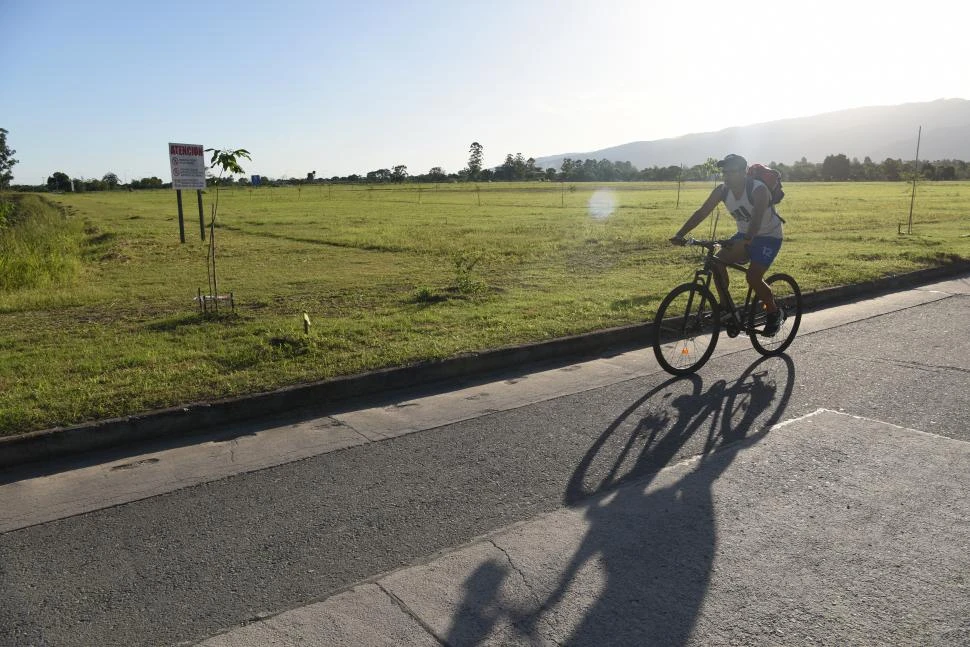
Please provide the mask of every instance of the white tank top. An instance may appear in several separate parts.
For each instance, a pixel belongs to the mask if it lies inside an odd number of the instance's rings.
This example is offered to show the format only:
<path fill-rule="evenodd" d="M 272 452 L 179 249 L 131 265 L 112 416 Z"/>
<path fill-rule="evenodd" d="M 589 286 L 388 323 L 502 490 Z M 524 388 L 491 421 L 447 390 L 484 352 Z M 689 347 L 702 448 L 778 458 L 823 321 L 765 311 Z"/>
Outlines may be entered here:
<path fill-rule="evenodd" d="M 727 210 L 736 221 L 738 232 L 742 234 L 747 234 L 754 209 L 754 205 L 748 198 L 748 193 L 745 187 L 741 192 L 740 198 L 736 197 L 733 192 L 725 184 L 725 197 L 724 202 Z M 779 239 L 783 238 L 782 222 L 773 205 L 769 205 L 766 213 L 762 220 L 760 229 L 756 235 Z M 752 180 L 752 195 L 758 186 L 766 186 L 758 180 Z"/>

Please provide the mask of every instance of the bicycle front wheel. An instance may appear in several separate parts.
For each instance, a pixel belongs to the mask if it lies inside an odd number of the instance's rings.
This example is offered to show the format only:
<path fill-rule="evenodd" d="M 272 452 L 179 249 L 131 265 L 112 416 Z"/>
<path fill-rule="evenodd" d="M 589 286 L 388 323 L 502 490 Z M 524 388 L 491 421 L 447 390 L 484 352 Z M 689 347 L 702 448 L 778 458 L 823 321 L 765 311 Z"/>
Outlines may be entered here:
<path fill-rule="evenodd" d="M 772 336 L 765 335 L 763 331 L 765 326 L 765 307 L 758 297 L 753 299 L 748 315 L 748 327 L 750 340 L 754 348 L 763 355 L 768 356 L 779 355 L 788 348 L 794 339 L 800 324 L 802 313 L 802 295 L 795 279 L 786 274 L 780 273 L 768 277 L 765 281 L 771 289 L 777 305 L 784 311 L 784 319 L 778 332 Z"/>
<path fill-rule="evenodd" d="M 658 362 L 665 371 L 674 375 L 686 375 L 695 372 L 710 358 L 715 348 L 720 329 L 720 316 L 718 303 L 708 288 L 696 283 L 685 283 L 673 289 L 662 302 L 655 317 L 653 329 L 653 349 Z"/>

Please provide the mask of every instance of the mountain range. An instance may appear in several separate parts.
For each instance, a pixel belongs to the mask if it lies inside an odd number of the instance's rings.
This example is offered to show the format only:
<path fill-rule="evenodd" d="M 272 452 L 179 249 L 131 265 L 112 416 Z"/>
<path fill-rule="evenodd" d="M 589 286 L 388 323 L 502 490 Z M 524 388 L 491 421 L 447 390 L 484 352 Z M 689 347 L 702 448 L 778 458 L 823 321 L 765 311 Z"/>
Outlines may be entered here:
<path fill-rule="evenodd" d="M 928 102 L 858 108 L 730 128 L 714 132 L 689 134 L 675 138 L 633 142 L 594 151 L 557 154 L 536 158 L 536 167 L 559 169 L 564 158 L 606 160 L 614 162 L 629 162 L 638 168 L 702 164 L 709 157 L 720 158 L 730 152 L 741 154 L 750 161 L 792 163 L 804 158 L 811 162 L 822 162 L 826 156 L 841 154 L 862 160 L 867 156 L 877 163 L 889 157 L 912 161 L 916 155 L 917 137 L 921 126 L 919 158 L 923 160 L 960 159 L 970 161 L 970 100 L 952 98 Z"/>

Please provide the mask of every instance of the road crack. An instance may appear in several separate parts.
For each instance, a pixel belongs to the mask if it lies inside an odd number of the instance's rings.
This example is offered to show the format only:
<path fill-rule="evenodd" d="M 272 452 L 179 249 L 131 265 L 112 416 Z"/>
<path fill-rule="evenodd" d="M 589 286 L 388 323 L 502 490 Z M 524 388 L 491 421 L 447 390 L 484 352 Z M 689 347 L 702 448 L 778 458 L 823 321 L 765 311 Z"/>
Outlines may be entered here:
<path fill-rule="evenodd" d="M 519 577 L 532 598 L 535 608 L 531 615 L 539 622 L 543 623 L 554 633 L 557 628 L 545 615 L 547 608 L 546 603 L 542 601 L 542 597 L 530 584 L 528 579 L 523 571 L 515 564 L 510 555 L 504 548 L 500 546 L 492 539 L 487 539 L 491 544 L 504 555 L 509 566 Z M 528 615 L 519 620 L 513 618 L 514 626 L 527 636 L 531 637 L 531 632 L 527 630 L 523 631 L 523 625 L 528 626 Z M 563 644 L 548 635 L 548 639 L 553 641 L 557 646 Z"/>
<path fill-rule="evenodd" d="M 404 614 L 410 618 L 420 626 L 441 645 L 444 647 L 450 647 L 449 643 L 435 632 L 435 630 L 428 624 L 402 600 L 396 595 L 385 587 L 380 581 L 374 583 Z"/>

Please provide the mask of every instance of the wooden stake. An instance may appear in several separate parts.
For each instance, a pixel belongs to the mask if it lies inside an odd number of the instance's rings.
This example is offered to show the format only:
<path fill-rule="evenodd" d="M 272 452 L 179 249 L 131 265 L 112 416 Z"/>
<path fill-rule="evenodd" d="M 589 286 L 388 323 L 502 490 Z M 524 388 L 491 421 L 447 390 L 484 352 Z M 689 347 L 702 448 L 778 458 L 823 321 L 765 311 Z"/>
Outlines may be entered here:
<path fill-rule="evenodd" d="M 921 135 L 921 125 L 918 132 L 918 139 L 916 151 L 916 157 L 913 181 L 913 187 L 909 217 L 908 230 L 908 234 L 912 235 L 913 215 L 913 211 L 918 173 L 918 158 Z"/>

